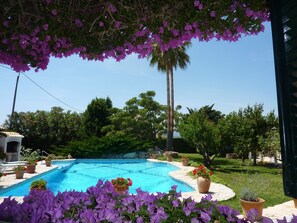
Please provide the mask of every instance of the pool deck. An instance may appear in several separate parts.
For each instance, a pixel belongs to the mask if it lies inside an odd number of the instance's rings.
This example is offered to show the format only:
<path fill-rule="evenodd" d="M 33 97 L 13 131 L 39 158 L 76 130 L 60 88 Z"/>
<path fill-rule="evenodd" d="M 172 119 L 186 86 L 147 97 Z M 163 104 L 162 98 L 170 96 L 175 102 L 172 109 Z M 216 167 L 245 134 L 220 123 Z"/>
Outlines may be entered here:
<path fill-rule="evenodd" d="M 38 162 L 38 163 L 36 166 L 36 168 L 35 173 L 24 173 L 24 175 L 23 179 L 17 179 L 15 178 L 15 174 L 11 172 L 12 173 L 9 173 L 5 176 L 1 177 L 0 182 L 0 189 L 6 188 L 13 185 L 20 183 L 26 180 L 36 176 L 43 173 L 47 172 L 53 169 L 57 168 L 58 167 L 53 165 L 49 167 L 46 167 L 45 163 Z M 12 198 L 15 198 L 18 202 L 22 202 L 23 201 L 23 197 L 19 196 L 20 197 L 16 196 Z M 0 197 L 0 203 L 2 203 L 5 197 Z"/>
<path fill-rule="evenodd" d="M 210 194 L 213 200 L 217 200 L 221 201 L 223 200 L 227 200 L 235 196 L 235 193 L 229 188 L 221 184 L 211 182 L 211 184 L 209 193 L 205 194 L 201 194 L 198 192 L 196 179 L 194 179 L 186 174 L 195 168 L 187 166 L 182 166 L 181 162 L 171 162 L 169 163 L 181 169 L 170 172 L 170 176 L 178 180 L 186 183 L 196 190 L 195 191 L 182 193 L 182 197 L 185 198 L 192 197 L 195 201 L 199 202 L 203 196 Z M 273 219 L 275 223 L 277 219 L 282 219 L 285 217 L 289 218 L 292 217 L 292 214 L 297 215 L 297 208 L 294 207 L 294 201 L 289 201 L 282 204 L 276 205 L 272 207 L 265 208 L 263 211 L 263 216 Z M 9 174 L 5 176 L 0 178 L 0 189 L 25 181 L 25 180 L 49 171 L 58 167 L 56 166 L 46 167 L 44 163 L 39 162 L 36 168 L 36 173 L 32 174 L 25 173 L 23 179 L 15 179 L 15 174 Z M 19 202 L 23 202 L 23 197 L 13 197 Z M 154 162 L 163 162 L 167 163 L 167 161 L 161 161 L 152 159 L 148 159 L 149 161 Z M 2 203 L 5 197 L 0 197 L 0 203 Z"/>
<path fill-rule="evenodd" d="M 169 162 L 173 165 L 181 169 L 174 171 L 173 171 L 169 173 L 170 176 L 175 179 L 184 182 L 189 185 L 194 189 L 194 191 L 188 192 L 183 192 L 181 197 L 185 198 L 192 197 L 195 201 L 200 202 L 201 198 L 207 195 L 211 195 L 212 196 L 212 200 L 217 200 L 219 201 L 226 200 L 230 199 L 235 196 L 235 193 L 229 188 L 221 184 L 215 183 L 212 182 L 210 188 L 209 193 L 199 193 L 197 185 L 197 181 L 191 177 L 186 174 L 194 169 L 194 167 L 187 166 L 184 166 L 179 162 Z M 167 163 L 167 161 L 161 161 L 152 159 L 148 159 L 149 161 L 156 162 L 163 162 Z"/>

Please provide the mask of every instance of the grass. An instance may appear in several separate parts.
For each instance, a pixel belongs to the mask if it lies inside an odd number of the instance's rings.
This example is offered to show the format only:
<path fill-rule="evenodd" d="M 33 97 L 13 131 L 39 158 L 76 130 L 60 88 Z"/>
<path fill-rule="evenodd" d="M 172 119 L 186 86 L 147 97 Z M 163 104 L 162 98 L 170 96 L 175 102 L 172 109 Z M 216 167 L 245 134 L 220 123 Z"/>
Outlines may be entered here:
<path fill-rule="evenodd" d="M 230 200 L 219 202 L 219 203 L 224 205 L 228 205 L 235 209 L 240 210 L 241 208 L 239 201 L 239 197 L 241 189 L 245 187 L 249 187 L 258 191 L 258 196 L 265 200 L 265 207 L 269 207 L 291 200 L 291 198 L 284 195 L 283 188 L 282 169 L 269 165 L 265 164 L 254 166 L 248 161 L 245 163 L 238 159 L 215 158 L 215 159 L 212 165 L 214 174 L 212 178 L 213 182 L 224 184 L 230 188 L 235 192 L 236 196 Z M 199 164 L 203 163 L 203 159 L 201 155 L 197 154 L 180 153 L 179 156 L 187 156 L 191 161 Z"/>

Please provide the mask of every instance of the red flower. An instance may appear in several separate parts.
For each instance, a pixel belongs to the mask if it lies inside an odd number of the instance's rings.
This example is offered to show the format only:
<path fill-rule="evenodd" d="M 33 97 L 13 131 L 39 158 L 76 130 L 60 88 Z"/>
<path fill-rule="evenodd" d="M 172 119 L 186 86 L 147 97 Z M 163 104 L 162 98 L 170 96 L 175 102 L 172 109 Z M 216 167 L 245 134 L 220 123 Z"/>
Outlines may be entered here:
<path fill-rule="evenodd" d="M 197 169 L 194 169 L 193 171 L 193 175 L 196 175 L 197 173 Z"/>
<path fill-rule="evenodd" d="M 211 177 L 213 173 L 212 172 L 211 170 L 209 173 L 209 174 Z"/>
<path fill-rule="evenodd" d="M 3 176 L 7 176 L 6 172 L 5 174 L 4 172 Z"/>

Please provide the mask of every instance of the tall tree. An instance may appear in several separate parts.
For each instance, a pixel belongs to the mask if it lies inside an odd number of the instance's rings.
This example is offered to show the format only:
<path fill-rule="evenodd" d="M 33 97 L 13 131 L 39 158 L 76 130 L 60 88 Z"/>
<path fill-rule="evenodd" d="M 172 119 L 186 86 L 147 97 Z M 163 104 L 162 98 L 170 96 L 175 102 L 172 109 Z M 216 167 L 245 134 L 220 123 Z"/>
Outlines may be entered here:
<path fill-rule="evenodd" d="M 264 109 L 263 108 L 263 104 L 255 104 L 253 107 L 249 106 L 243 110 L 243 113 L 244 117 L 248 119 L 250 123 L 252 131 L 251 150 L 253 158 L 253 165 L 256 165 L 256 161 L 258 153 L 261 148 L 258 140 L 260 136 L 265 134 L 265 130 L 266 124 L 263 114 Z"/>
<path fill-rule="evenodd" d="M 157 69 L 162 72 L 166 72 L 167 92 L 167 146 L 166 144 L 167 150 L 173 150 L 173 141 L 174 119 L 174 95 L 173 68 L 176 69 L 179 67 L 182 69 L 186 68 L 188 63 L 190 63 L 190 57 L 186 54 L 186 50 L 190 45 L 190 43 L 186 43 L 182 46 L 178 47 L 174 49 L 173 48 L 166 51 L 161 51 L 160 47 L 156 44 L 153 45 L 153 50 L 149 57 L 151 66 L 155 66 L 157 63 Z"/>
<path fill-rule="evenodd" d="M 110 124 L 109 117 L 111 116 L 112 112 L 112 102 L 111 100 L 108 96 L 106 99 L 102 98 L 97 98 L 93 99 L 89 105 L 88 105 L 86 110 L 84 113 L 84 119 L 85 133 L 89 136 L 95 136 L 99 137 L 103 136 L 102 129 L 106 125 Z"/>
<path fill-rule="evenodd" d="M 189 115 L 184 118 L 179 125 L 178 129 L 181 135 L 185 140 L 196 148 L 197 152 L 203 156 L 205 166 L 209 167 L 214 159 L 214 155 L 218 152 L 218 150 L 220 143 L 220 134 L 218 126 L 212 121 L 208 117 L 204 112 L 200 111 L 194 111 Z"/>
<path fill-rule="evenodd" d="M 164 130 L 165 106 L 160 104 L 154 100 L 155 95 L 155 91 L 149 91 L 140 94 L 138 98 L 134 97 L 127 101 L 125 107 L 121 110 L 119 110 L 110 117 L 111 124 L 103 128 L 103 132 L 104 131 L 109 135 L 123 134 L 132 136 L 138 139 L 154 142 L 157 134 Z"/>

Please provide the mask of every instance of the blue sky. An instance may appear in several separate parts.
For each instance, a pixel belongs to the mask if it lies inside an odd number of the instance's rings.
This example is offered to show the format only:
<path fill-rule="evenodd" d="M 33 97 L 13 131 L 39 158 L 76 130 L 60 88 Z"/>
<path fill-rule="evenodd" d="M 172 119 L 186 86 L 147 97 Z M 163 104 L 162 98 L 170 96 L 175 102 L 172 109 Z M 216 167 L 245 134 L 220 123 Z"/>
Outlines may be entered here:
<path fill-rule="evenodd" d="M 215 104 L 214 108 L 221 111 L 225 114 L 256 103 L 264 103 L 265 113 L 273 110 L 277 111 L 276 89 L 271 30 L 270 23 L 267 22 L 265 31 L 256 36 L 247 36 L 234 43 L 219 41 L 212 41 L 205 43 L 193 40 L 192 45 L 188 52 L 192 61 L 186 70 L 177 69 L 174 73 L 175 89 L 175 104 L 183 106 L 182 111 L 187 112 L 186 107 L 195 108 L 200 108 L 201 106 Z M 159 103 L 166 104 L 166 78 L 164 73 L 158 72 L 156 67 L 150 67 L 148 59 L 138 59 L 136 55 L 132 55 L 120 62 L 116 62 L 112 59 L 101 62 L 84 61 L 76 56 L 60 59 L 51 58 L 48 69 L 37 73 L 33 71 L 24 73 L 46 90 L 67 104 L 81 111 L 85 110 L 87 106 L 95 97 L 102 98 L 110 97 L 115 107 L 122 108 L 127 100 L 149 90 L 154 90 L 157 94 L 155 98 Z M 23 75 L 20 76 L 15 112 L 43 110 L 49 111 L 54 106 L 60 106 L 66 110 L 77 111 L 62 104 L 43 91 Z M 0 66 L 0 123 L 1 125 L 11 112 L 15 85 L 17 74 Z"/>

